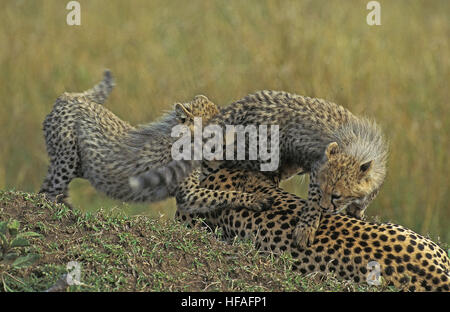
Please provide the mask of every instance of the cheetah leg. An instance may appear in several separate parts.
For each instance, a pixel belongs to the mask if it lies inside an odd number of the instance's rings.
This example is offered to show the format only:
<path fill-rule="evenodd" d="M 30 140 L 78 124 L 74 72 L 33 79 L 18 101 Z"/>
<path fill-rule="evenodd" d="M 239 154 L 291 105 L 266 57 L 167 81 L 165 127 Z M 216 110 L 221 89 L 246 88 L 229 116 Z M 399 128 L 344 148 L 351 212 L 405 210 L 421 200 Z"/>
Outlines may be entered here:
<path fill-rule="evenodd" d="M 50 200 L 70 206 L 66 201 L 68 194 L 68 187 L 70 182 L 77 177 L 77 170 L 79 167 L 79 159 L 77 154 L 72 151 L 68 152 L 64 152 L 58 153 L 58 157 L 51 159 L 46 178 L 44 180 L 39 193 L 43 193 L 47 195 Z M 63 157 L 66 160 L 62 160 Z"/>
<path fill-rule="evenodd" d="M 303 211 L 293 232 L 293 237 L 298 247 L 305 248 L 311 245 L 314 241 L 316 232 L 319 226 L 320 221 L 321 217 L 321 213 L 314 209 Z"/>
<path fill-rule="evenodd" d="M 59 179 L 55 178 L 54 168 L 50 167 L 48 171 L 49 171 L 43 183 L 39 192 L 45 194 L 47 198 L 51 201 L 58 203 L 62 203 L 68 206 L 70 206 L 66 201 L 68 188 L 68 184 L 65 186 L 60 183 Z"/>
<path fill-rule="evenodd" d="M 261 211 L 271 208 L 272 204 L 272 198 L 268 198 L 254 194 L 236 191 L 226 191 L 212 190 L 207 188 L 201 187 L 198 175 L 192 174 L 180 184 L 176 196 L 177 206 L 180 211 L 187 213 L 203 213 L 210 212 L 227 207 L 232 209 L 245 208 L 254 211 Z"/>

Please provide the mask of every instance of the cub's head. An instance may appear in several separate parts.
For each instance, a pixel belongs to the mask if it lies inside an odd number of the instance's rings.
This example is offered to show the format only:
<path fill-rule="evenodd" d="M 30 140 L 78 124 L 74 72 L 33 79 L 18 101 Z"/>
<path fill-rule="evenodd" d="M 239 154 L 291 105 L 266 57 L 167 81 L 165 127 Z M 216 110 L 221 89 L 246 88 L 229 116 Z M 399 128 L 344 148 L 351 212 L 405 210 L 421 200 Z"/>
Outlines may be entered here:
<path fill-rule="evenodd" d="M 219 108 L 205 96 L 201 95 L 196 95 L 192 101 L 185 103 L 176 103 L 174 106 L 176 117 L 179 120 L 180 124 L 184 124 L 191 127 L 194 123 L 194 118 L 198 117 L 202 118 L 203 125 L 210 119 L 214 116 L 219 113 Z"/>
<path fill-rule="evenodd" d="M 362 202 L 380 186 L 379 178 L 375 177 L 374 166 L 374 160 L 360 161 L 355 157 L 347 154 L 340 148 L 336 142 L 332 142 L 326 147 L 323 160 L 315 165 L 311 174 L 311 187 L 310 194 L 315 198 L 315 202 L 319 205 L 321 211 L 332 213 L 336 213 L 341 211 L 346 208 L 349 204 Z"/>

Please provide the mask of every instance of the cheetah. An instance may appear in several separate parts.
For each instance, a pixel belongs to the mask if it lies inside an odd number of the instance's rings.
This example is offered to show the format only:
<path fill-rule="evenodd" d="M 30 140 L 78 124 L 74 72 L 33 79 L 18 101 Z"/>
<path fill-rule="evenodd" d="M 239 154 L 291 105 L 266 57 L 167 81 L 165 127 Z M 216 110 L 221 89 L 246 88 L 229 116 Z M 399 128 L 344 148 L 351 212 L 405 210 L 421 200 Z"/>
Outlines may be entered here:
<path fill-rule="evenodd" d="M 205 96 L 197 95 L 190 103 L 176 103 L 173 110 L 168 112 L 160 120 L 144 125 L 134 127 L 119 118 L 102 105 L 112 91 L 114 83 L 110 70 L 106 70 L 102 81 L 91 89 L 82 93 L 65 93 L 56 100 L 52 112 L 46 116 L 44 123 L 44 132 L 50 163 L 47 174 L 39 193 L 45 193 L 50 199 L 65 202 L 71 180 L 78 177 L 86 179 L 98 190 L 113 198 L 128 202 L 154 202 L 176 195 L 177 185 L 162 186 L 143 190 L 133 188 L 129 178 L 153 168 L 165 165 L 171 161 L 171 146 L 175 139 L 171 134 L 173 127 L 179 125 L 185 125 L 192 131 L 194 117 L 200 117 L 206 121 L 219 112 L 218 107 Z M 240 192 L 213 192 L 209 191 L 205 193 L 211 198 L 224 197 L 223 205 L 245 207 L 251 210 L 259 210 L 263 207 L 270 207 L 270 199 L 260 198 L 254 195 Z M 210 200 L 197 202 L 193 201 L 199 212 L 205 211 L 214 202 Z M 194 187 L 189 191 L 196 194 L 199 190 Z M 188 166 L 176 170 L 190 170 Z"/>
<path fill-rule="evenodd" d="M 113 198 L 125 201 L 155 201 L 166 198 L 171 189 L 159 188 L 137 193 L 132 191 L 129 185 L 129 177 L 149 169 L 153 166 L 165 165 L 172 160 L 169 147 L 175 139 L 170 136 L 171 129 L 176 125 L 192 123 L 193 116 L 200 116 L 206 119 L 212 116 L 218 112 L 218 107 L 204 96 L 197 96 L 190 102 L 182 104 L 176 103 L 173 110 L 169 112 L 158 121 L 136 127 L 132 126 L 119 118 L 102 105 L 114 87 L 114 80 L 109 70 L 106 70 L 102 81 L 91 89 L 82 93 L 65 93 L 57 99 L 51 112 L 47 115 L 43 124 L 45 140 L 50 162 L 47 175 L 42 185 L 40 192 L 45 193 L 52 199 L 64 200 L 67 196 L 68 188 L 70 181 L 76 177 L 87 179 L 98 190 Z"/>
<path fill-rule="evenodd" d="M 387 143 L 377 124 L 365 118 L 356 116 L 342 106 L 321 99 L 311 98 L 280 91 L 259 91 L 229 105 L 209 120 L 209 124 L 216 124 L 224 128 L 228 125 L 279 125 L 279 159 L 278 170 L 261 172 L 272 179 L 281 180 L 288 178 L 294 174 L 316 173 L 318 182 L 314 189 L 319 199 L 319 204 L 302 215 L 297 227 L 296 236 L 299 244 L 305 246 L 312 242 L 322 213 L 337 213 L 345 210 L 347 214 L 356 218 L 363 219 L 367 206 L 377 195 L 386 175 Z M 234 168 L 255 171 L 260 171 L 261 159 L 249 160 L 247 153 L 245 160 L 229 160 L 201 161 L 200 185 L 207 176 L 224 168 Z M 144 189 L 158 185 L 151 182 L 155 180 L 162 184 L 169 179 L 171 183 L 180 183 L 179 178 L 172 178 L 172 173 L 177 170 L 151 169 L 139 178 Z M 223 206 L 219 199 L 216 205 Z M 177 177 L 184 177 L 181 173 Z M 186 163 L 190 161 L 179 161 Z"/>
<path fill-rule="evenodd" d="M 235 209 L 227 208 L 201 213 L 188 213 L 183 209 L 178 209 L 175 218 L 191 226 L 199 222 L 199 217 L 208 229 L 214 231 L 218 228 L 222 234 L 221 238 L 231 241 L 237 237 L 244 240 L 251 240 L 262 252 L 275 254 L 288 253 L 293 259 L 292 269 L 302 274 L 316 272 L 325 274 L 332 273 L 341 280 L 351 280 L 357 283 L 380 281 L 376 276 L 377 271 L 387 284 L 404 291 L 450 291 L 450 260 L 445 251 L 432 241 L 402 226 L 390 223 L 377 223 L 364 221 L 347 215 L 326 213 L 322 213 L 314 241 L 309 247 L 300 247 L 297 243 L 295 237 L 296 226 L 302 215 L 319 205 L 320 200 L 315 190 L 318 178 L 313 170 L 311 174 L 307 201 L 279 188 L 277 181 L 259 172 L 224 168 L 207 177 L 204 187 L 213 190 L 237 190 L 250 193 L 260 193 L 271 196 L 274 200 L 272 209 L 258 212 L 243 208 Z M 196 184 L 201 171 L 197 170 L 182 183 Z M 177 199 L 182 201 L 182 193 Z"/>

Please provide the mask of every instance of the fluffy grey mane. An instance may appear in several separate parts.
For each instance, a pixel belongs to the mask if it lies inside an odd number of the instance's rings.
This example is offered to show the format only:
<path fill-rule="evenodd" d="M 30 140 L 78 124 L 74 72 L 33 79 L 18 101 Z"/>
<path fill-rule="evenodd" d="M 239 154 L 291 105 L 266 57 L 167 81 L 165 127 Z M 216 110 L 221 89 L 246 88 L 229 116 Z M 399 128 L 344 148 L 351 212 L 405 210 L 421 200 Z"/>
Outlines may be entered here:
<path fill-rule="evenodd" d="M 157 139 L 166 141 L 170 142 L 174 140 L 171 135 L 172 128 L 180 123 L 177 118 L 175 110 L 167 111 L 162 117 L 157 120 L 147 124 L 139 125 L 129 133 L 127 143 L 131 147 L 139 148 L 149 142 L 149 137 L 153 140 Z"/>
<path fill-rule="evenodd" d="M 370 174 L 373 179 L 381 182 L 384 178 L 386 174 L 386 164 L 388 152 L 388 146 L 380 128 L 374 121 L 366 118 L 358 117 L 360 118 L 351 118 L 349 122 L 345 123 L 332 133 L 332 137 L 342 149 L 344 153 L 352 156 L 359 160 L 361 164 L 371 161 L 373 161 L 372 170 L 371 168 Z"/>

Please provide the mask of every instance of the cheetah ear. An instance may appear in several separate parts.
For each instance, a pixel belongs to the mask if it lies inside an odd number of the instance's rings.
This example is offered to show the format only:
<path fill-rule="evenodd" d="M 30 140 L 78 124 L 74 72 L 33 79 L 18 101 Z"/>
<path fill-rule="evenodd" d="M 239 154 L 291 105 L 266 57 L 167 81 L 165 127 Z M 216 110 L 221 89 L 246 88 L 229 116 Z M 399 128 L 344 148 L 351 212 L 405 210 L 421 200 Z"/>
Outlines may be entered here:
<path fill-rule="evenodd" d="M 195 102 L 210 102 L 208 98 L 204 95 L 196 95 L 193 100 Z"/>
<path fill-rule="evenodd" d="M 183 122 L 187 119 L 193 119 L 193 117 L 194 117 L 190 111 L 189 107 L 187 107 L 181 103 L 176 103 L 174 106 L 175 111 L 178 118 Z"/>
<path fill-rule="evenodd" d="M 336 142 L 332 142 L 330 143 L 329 143 L 326 149 L 325 154 L 328 160 L 332 158 L 337 154 L 339 153 L 339 147 L 337 143 Z"/>

